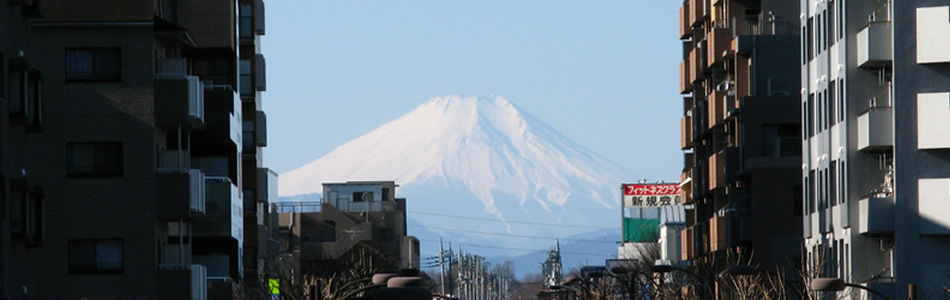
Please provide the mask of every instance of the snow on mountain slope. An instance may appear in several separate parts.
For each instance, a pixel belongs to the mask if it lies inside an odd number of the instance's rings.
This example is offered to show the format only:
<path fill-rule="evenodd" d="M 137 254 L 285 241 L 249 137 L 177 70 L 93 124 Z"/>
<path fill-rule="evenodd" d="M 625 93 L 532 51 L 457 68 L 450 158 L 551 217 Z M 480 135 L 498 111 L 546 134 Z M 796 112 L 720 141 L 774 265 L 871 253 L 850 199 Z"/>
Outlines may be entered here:
<path fill-rule="evenodd" d="M 504 98 L 465 98 L 452 96 L 435 98 L 425 103 L 406 115 L 336 149 L 327 155 L 302 167 L 281 175 L 280 196 L 289 196 L 321 192 L 321 182 L 353 180 L 393 180 L 404 187 L 430 179 L 457 179 L 479 198 L 490 213 L 498 214 L 493 192 L 517 195 L 521 204 L 533 200 L 549 211 L 552 205 L 563 206 L 571 195 L 584 197 L 603 207 L 615 207 L 613 190 L 624 179 L 630 179 L 620 167 L 574 143 L 534 117 L 524 113 Z"/>
<path fill-rule="evenodd" d="M 614 227 L 620 224 L 619 203 L 620 183 L 637 179 L 632 173 L 566 138 L 552 128 L 501 97 L 469 97 L 449 96 L 433 98 L 409 113 L 335 149 L 328 154 L 299 168 L 280 175 L 279 193 L 282 199 L 318 199 L 324 182 L 393 180 L 400 185 L 397 196 L 406 198 L 410 215 L 435 232 L 478 244 L 547 245 L 556 237 L 579 233 L 587 229 L 564 227 L 536 226 L 529 223 L 583 224 Z M 447 218 L 430 213 L 493 219 L 497 222 L 473 221 L 460 218 Z M 513 235 L 550 235 L 550 241 L 530 238 L 517 238 Z M 424 245 L 431 245 L 438 237 L 420 237 Z M 470 231 L 500 233 L 491 235 L 452 230 L 464 227 Z M 606 130 L 589 134 L 613 134 Z"/>

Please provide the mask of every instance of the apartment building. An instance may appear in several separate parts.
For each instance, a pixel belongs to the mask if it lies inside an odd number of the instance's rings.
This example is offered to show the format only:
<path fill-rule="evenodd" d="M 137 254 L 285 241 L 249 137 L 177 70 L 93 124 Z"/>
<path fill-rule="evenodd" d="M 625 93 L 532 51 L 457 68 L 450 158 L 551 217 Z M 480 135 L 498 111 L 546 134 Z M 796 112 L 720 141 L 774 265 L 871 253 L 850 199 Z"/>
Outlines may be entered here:
<path fill-rule="evenodd" d="M 263 58 L 259 55 L 258 36 L 264 33 L 262 1 L 13 0 L 0 3 L 4 26 L 0 31 L 13 37 L 11 46 L 3 38 L 4 92 L 0 137 L 2 141 L 3 213 L 0 244 L 1 298 L 224 299 L 262 293 L 258 279 L 268 242 L 264 213 L 276 190 L 276 175 L 261 166 L 260 148 L 266 145 L 266 130 L 259 92 L 265 88 Z"/>
<path fill-rule="evenodd" d="M 896 299 L 915 297 L 930 299 L 946 296 L 945 286 L 950 286 L 950 165 L 950 139 L 946 133 L 950 125 L 950 51 L 950 4 L 945 1 L 801 1 L 802 73 L 803 148 L 802 175 L 805 194 L 804 238 L 809 260 L 813 264 L 822 263 L 821 275 L 868 287 Z M 864 291 L 856 290 L 849 296 L 865 299 Z"/>
<path fill-rule="evenodd" d="M 799 131 L 800 125 L 796 94 L 799 89 L 799 70 L 794 59 L 798 51 L 798 8 L 796 3 L 777 0 L 686 0 L 679 11 L 679 36 L 683 43 L 683 60 L 680 66 L 680 91 L 682 95 L 681 147 L 684 152 L 684 168 L 681 179 L 684 203 L 687 207 L 681 246 L 682 260 L 690 261 L 704 273 L 717 272 L 730 264 L 749 263 L 768 269 L 778 266 L 787 267 L 800 257 L 801 241 L 801 200 L 799 171 L 800 153 Z"/>
<path fill-rule="evenodd" d="M 363 270 L 405 269 L 409 268 L 418 269 L 420 265 L 419 240 L 407 233 L 406 199 L 395 197 L 396 184 L 391 181 L 350 181 L 343 183 L 323 183 L 322 202 L 290 202 L 278 203 L 282 244 L 281 255 L 288 255 L 299 263 L 292 266 L 297 274 L 324 279 L 333 276 L 343 276 Z"/>

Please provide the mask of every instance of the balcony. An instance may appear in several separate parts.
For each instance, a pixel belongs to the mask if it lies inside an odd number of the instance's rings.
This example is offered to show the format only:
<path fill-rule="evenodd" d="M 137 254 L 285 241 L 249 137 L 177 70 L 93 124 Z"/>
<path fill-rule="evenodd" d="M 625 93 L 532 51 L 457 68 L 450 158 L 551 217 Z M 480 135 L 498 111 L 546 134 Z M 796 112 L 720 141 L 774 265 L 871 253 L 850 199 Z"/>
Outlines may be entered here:
<path fill-rule="evenodd" d="M 726 26 L 713 26 L 709 31 L 707 35 L 707 66 L 710 67 L 715 64 L 723 61 L 724 53 L 732 49 L 732 30 Z"/>
<path fill-rule="evenodd" d="M 692 66 L 689 58 L 687 58 L 680 62 L 679 70 L 680 72 L 680 90 L 682 94 L 689 93 L 692 89 L 692 83 L 691 68 Z"/>
<path fill-rule="evenodd" d="M 726 91 L 720 91 L 718 90 L 713 92 L 707 96 L 707 110 L 708 128 L 712 128 L 718 125 L 722 124 L 726 114 L 725 105 L 726 107 Z"/>
<path fill-rule="evenodd" d="M 726 187 L 727 183 L 735 180 L 741 166 L 741 158 L 740 149 L 737 147 L 727 147 L 709 157 L 709 190 Z"/>
<path fill-rule="evenodd" d="M 866 111 L 858 117 L 858 133 L 857 142 L 858 150 L 863 151 L 870 151 L 891 149 L 894 145 L 893 118 L 893 110 L 889 107 L 883 107 L 879 108 L 873 108 Z"/>
<path fill-rule="evenodd" d="M 859 200 L 859 224 L 858 228 L 860 234 L 870 236 L 888 236 L 894 234 L 895 220 L 894 216 L 895 202 L 893 196 L 873 196 Z"/>
<path fill-rule="evenodd" d="M 236 186 L 226 177 L 206 177 L 205 181 L 206 187 L 206 218 L 200 222 L 195 224 L 193 231 L 193 236 L 206 237 L 230 237 L 240 242 L 243 242 L 243 203 L 240 197 L 240 192 Z"/>
<path fill-rule="evenodd" d="M 688 39 L 692 35 L 692 31 L 690 19 L 690 3 L 686 2 L 679 9 L 678 15 L 679 17 L 679 35 L 680 39 Z"/>
<path fill-rule="evenodd" d="M 239 34 L 234 14 L 238 10 L 237 1 L 229 0 L 206 0 L 204 1 L 178 1 L 178 25 L 184 28 L 188 28 L 190 33 L 196 41 L 200 41 L 199 46 L 207 48 L 222 48 L 234 50 L 236 46 L 236 39 Z"/>
<path fill-rule="evenodd" d="M 691 83 L 704 78 L 703 73 L 705 69 L 705 53 L 702 47 L 696 47 L 691 50 L 689 55 L 688 64 L 690 65 L 689 74 L 692 81 Z"/>
<path fill-rule="evenodd" d="M 214 85 L 205 87 L 206 119 L 207 129 L 202 133 L 209 135 L 208 139 L 194 139 L 196 143 L 212 142 L 221 145 L 225 145 L 229 143 L 234 146 L 240 148 L 242 141 L 241 104 L 240 99 L 229 86 L 223 85 Z"/>
<path fill-rule="evenodd" d="M 680 183 L 681 189 L 681 194 L 682 204 L 686 205 L 694 203 L 694 200 L 692 196 L 692 169 L 686 169 L 681 175 Z"/>
<path fill-rule="evenodd" d="M 857 45 L 857 62 L 860 67 L 867 68 L 881 67 L 890 64 L 893 58 L 892 49 L 892 34 L 890 22 L 872 22 L 858 32 L 856 39 Z"/>
<path fill-rule="evenodd" d="M 176 130 L 180 128 L 184 130 L 196 130 L 204 127 L 205 104 L 204 97 L 204 86 L 197 76 L 190 76 L 185 73 L 186 60 L 182 59 L 166 59 L 160 61 L 161 73 L 155 75 L 154 92 L 156 125 L 170 131 Z"/>
<path fill-rule="evenodd" d="M 695 257 L 694 253 L 693 236 L 693 228 L 684 229 L 680 237 L 681 238 L 682 252 L 682 257 L 681 255 L 682 260 L 690 260 Z"/>
<path fill-rule="evenodd" d="M 272 170 L 265 168 L 257 168 L 257 202 L 267 203 L 276 202 L 278 198 L 278 174 Z"/>
<path fill-rule="evenodd" d="M 159 299 L 185 299 L 202 300 L 207 299 L 208 292 L 207 271 L 205 267 L 200 265 L 161 265 L 158 271 L 157 277 L 157 283 L 159 287 Z"/>
<path fill-rule="evenodd" d="M 199 170 L 194 169 L 188 170 L 166 169 L 159 169 L 156 179 L 157 190 L 162 191 L 157 197 L 157 213 L 159 218 L 166 220 L 192 219 L 198 215 L 206 214 L 206 196 L 205 175 Z"/>
<path fill-rule="evenodd" d="M 688 149 L 693 147 L 692 122 L 692 116 L 686 115 L 681 118 L 680 123 L 680 133 L 681 149 Z"/>
<path fill-rule="evenodd" d="M 689 24 L 692 26 L 701 25 L 702 21 L 704 21 L 705 17 L 705 8 L 706 0 L 688 0 L 688 6 L 690 13 Z"/>
<path fill-rule="evenodd" d="M 708 190 L 714 190 L 718 188 L 722 188 L 726 186 L 725 173 L 725 155 L 721 153 L 716 153 L 710 156 L 708 162 L 709 169 L 708 170 Z"/>
<path fill-rule="evenodd" d="M 709 243 L 710 251 L 715 251 L 726 250 L 729 246 L 730 242 L 730 238 L 729 234 L 731 225 L 727 217 L 716 216 L 709 219 Z"/>

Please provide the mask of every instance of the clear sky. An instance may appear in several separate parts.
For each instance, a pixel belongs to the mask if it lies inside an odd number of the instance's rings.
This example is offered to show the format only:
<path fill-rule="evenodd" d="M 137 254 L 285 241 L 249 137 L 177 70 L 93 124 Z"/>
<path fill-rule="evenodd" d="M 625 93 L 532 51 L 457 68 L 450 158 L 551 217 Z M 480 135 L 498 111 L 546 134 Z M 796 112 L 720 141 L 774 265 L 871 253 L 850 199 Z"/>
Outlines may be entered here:
<path fill-rule="evenodd" d="M 282 173 L 297 168 L 374 129 L 405 114 L 432 97 L 450 95 L 504 97 L 581 144 L 649 180 L 678 180 L 683 163 L 679 142 L 679 118 L 682 114 L 682 102 L 678 92 L 678 65 L 682 57 L 682 47 L 676 36 L 678 1 L 595 0 L 577 1 L 546 0 L 542 1 L 499 0 L 452 1 L 444 0 L 415 1 L 411 0 L 377 1 L 274 0 L 266 2 L 266 33 L 261 50 L 267 60 L 268 91 L 263 94 L 264 108 L 268 116 L 268 144 L 264 157 L 264 165 Z"/>

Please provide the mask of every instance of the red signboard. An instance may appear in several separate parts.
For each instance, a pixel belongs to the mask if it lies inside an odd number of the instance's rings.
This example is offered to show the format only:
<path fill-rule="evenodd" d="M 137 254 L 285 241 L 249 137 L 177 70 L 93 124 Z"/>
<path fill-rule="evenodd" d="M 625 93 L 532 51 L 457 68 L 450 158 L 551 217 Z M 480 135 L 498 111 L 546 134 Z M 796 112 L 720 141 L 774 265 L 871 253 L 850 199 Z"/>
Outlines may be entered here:
<path fill-rule="evenodd" d="M 624 207 L 658 207 L 672 205 L 679 205 L 681 202 L 681 189 L 679 184 L 674 183 L 670 184 L 623 184 L 623 201 Z"/>

